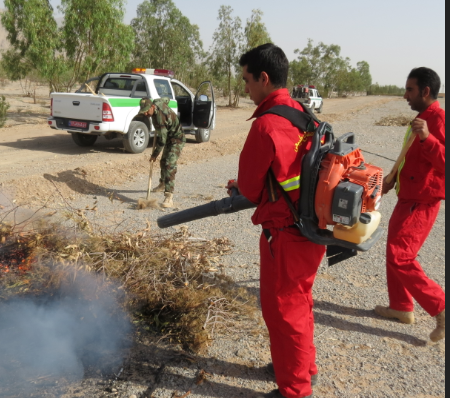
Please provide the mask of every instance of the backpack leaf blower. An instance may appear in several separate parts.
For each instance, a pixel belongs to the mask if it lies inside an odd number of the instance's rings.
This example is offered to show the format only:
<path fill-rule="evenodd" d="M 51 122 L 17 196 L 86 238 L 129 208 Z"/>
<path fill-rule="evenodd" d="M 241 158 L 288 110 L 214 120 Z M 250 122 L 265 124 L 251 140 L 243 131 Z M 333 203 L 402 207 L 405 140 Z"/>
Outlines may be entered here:
<path fill-rule="evenodd" d="M 378 211 L 381 201 L 383 173 L 381 168 L 365 163 L 362 153 L 356 144 L 354 133 L 349 133 L 335 140 L 332 126 L 327 123 L 321 123 L 313 135 L 310 150 L 302 161 L 301 192 L 297 209 L 283 189 L 279 189 L 294 214 L 295 224 L 304 237 L 317 244 L 328 246 L 329 265 L 332 265 L 356 255 L 358 251 L 365 252 L 372 248 L 381 238 L 383 231 L 380 227 L 381 215 Z M 257 207 L 240 194 L 193 208 L 161 217 L 157 221 L 159 228 L 166 228 L 204 218 L 224 214 L 228 214 Z M 266 112 L 281 116 L 286 118 L 303 131 L 310 131 L 314 117 L 288 106 L 277 106 Z"/>

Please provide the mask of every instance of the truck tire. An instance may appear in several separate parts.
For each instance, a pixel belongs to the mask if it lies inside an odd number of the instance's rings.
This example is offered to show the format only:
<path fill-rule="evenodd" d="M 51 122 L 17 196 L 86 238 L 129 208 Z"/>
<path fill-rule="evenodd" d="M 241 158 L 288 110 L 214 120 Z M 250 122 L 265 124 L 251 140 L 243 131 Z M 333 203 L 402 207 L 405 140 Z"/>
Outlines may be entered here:
<path fill-rule="evenodd" d="M 137 154 L 144 152 L 148 146 L 150 137 L 149 136 L 149 132 L 147 126 L 142 122 L 137 121 L 133 121 L 130 125 L 128 132 L 123 138 L 123 144 L 126 151 L 130 153 Z"/>
<path fill-rule="evenodd" d="M 323 101 L 322 103 L 318 109 L 318 111 L 317 111 L 320 115 L 322 113 L 323 109 Z"/>
<path fill-rule="evenodd" d="M 88 147 L 93 146 L 96 142 L 99 136 L 95 135 L 85 134 L 73 132 L 74 133 L 71 133 L 73 141 L 79 146 L 82 147 Z"/>
<path fill-rule="evenodd" d="M 209 142 L 211 134 L 209 129 L 198 129 L 195 133 L 197 143 L 200 143 Z"/>

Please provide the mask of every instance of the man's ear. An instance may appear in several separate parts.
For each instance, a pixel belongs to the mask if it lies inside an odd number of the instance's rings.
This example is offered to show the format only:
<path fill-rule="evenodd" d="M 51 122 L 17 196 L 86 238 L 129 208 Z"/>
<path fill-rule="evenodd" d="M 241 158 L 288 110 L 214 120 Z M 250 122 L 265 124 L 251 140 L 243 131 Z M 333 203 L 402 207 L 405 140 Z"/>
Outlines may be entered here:
<path fill-rule="evenodd" d="M 267 86 L 271 84 L 270 79 L 267 73 L 266 72 L 262 72 L 260 78 L 260 79 L 264 86 Z"/>
<path fill-rule="evenodd" d="M 426 86 L 428 87 L 425 87 L 422 91 L 422 97 L 426 99 L 430 97 L 431 95 L 431 91 L 430 87 Z"/>

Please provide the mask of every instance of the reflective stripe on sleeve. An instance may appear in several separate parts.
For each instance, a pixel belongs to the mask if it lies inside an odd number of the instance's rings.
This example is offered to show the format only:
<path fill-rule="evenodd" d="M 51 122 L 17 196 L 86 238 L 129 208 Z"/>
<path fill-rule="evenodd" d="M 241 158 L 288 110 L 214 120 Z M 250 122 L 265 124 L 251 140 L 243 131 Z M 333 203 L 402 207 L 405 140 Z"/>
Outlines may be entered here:
<path fill-rule="evenodd" d="M 298 176 L 280 183 L 284 190 L 287 192 L 293 191 L 297 189 L 300 189 L 300 176 Z"/>

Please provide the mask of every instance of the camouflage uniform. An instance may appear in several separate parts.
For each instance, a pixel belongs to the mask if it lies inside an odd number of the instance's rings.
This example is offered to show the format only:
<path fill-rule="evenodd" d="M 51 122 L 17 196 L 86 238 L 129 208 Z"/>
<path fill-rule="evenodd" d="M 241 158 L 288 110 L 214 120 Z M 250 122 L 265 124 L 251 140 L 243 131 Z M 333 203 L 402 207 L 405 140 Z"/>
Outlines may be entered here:
<path fill-rule="evenodd" d="M 160 183 L 165 183 L 165 192 L 170 193 L 174 193 L 175 182 L 175 178 L 177 171 L 177 161 L 180 156 L 186 142 L 186 138 L 181 125 L 179 119 L 172 109 L 168 105 L 171 99 L 165 98 L 161 98 L 152 102 L 150 99 L 143 99 L 141 102 L 141 109 L 140 113 L 144 113 L 148 111 L 153 104 L 156 105 L 156 110 L 152 117 L 152 121 L 156 131 L 157 137 L 157 141 L 155 149 L 152 155 L 156 159 L 163 150 L 163 154 L 160 162 L 161 168 L 161 176 Z"/>

